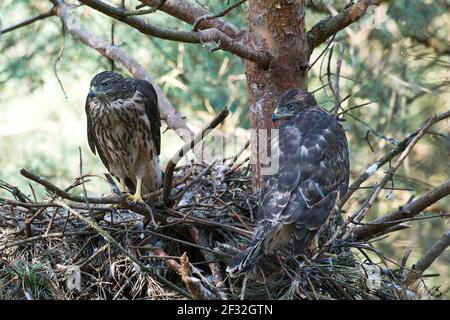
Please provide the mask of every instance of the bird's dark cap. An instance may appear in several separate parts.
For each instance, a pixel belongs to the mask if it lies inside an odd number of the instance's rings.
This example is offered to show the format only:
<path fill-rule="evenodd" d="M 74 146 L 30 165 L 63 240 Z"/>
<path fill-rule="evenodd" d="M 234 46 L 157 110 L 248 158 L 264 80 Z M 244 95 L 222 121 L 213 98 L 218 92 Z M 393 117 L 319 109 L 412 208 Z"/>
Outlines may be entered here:
<path fill-rule="evenodd" d="M 317 105 L 317 102 L 313 95 L 309 92 L 303 89 L 299 88 L 294 88 L 296 89 L 290 89 L 286 91 L 279 97 L 278 101 L 278 105 L 280 106 L 285 105 L 292 102 L 301 102 L 307 105 L 311 105 L 312 106 Z"/>
<path fill-rule="evenodd" d="M 120 74 L 116 72 L 112 71 L 102 71 L 94 76 L 91 81 L 90 85 L 92 86 L 96 86 L 106 80 L 115 81 L 119 81 L 125 78 Z"/>

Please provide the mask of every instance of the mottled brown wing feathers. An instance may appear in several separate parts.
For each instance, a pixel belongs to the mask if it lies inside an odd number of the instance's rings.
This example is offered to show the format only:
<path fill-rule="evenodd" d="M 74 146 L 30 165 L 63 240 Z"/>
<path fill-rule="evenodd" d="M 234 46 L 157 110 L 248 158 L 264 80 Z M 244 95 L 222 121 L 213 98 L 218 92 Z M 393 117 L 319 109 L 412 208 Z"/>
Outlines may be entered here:
<path fill-rule="evenodd" d="M 305 110 L 280 125 L 279 143 L 280 155 L 279 161 L 280 165 L 277 177 L 267 180 L 263 193 L 263 199 L 260 209 L 260 217 L 274 222 L 293 223 L 304 225 L 310 230 L 318 229 L 325 221 L 333 207 L 338 192 L 346 190 L 348 183 L 349 168 L 348 159 L 348 148 L 344 130 L 333 116 L 319 107 L 314 107 Z"/>
<path fill-rule="evenodd" d="M 105 166 L 109 172 L 109 165 L 107 160 L 98 144 L 95 132 L 95 125 L 92 120 L 90 113 L 90 111 L 89 104 L 90 100 L 87 96 L 85 106 L 85 110 L 87 118 L 87 134 L 89 146 L 91 150 L 95 155 L 97 152 L 102 162 Z"/>
<path fill-rule="evenodd" d="M 140 92 L 144 99 L 145 107 L 145 111 L 148 118 L 150 120 L 152 140 L 155 145 L 158 156 L 160 153 L 161 136 L 160 131 L 161 124 L 160 119 L 160 115 L 158 105 L 158 101 L 156 92 L 153 87 L 148 81 L 142 80 L 135 80 L 136 89 Z"/>
<path fill-rule="evenodd" d="M 304 109 L 281 123 L 279 129 L 279 169 L 277 174 L 267 177 L 261 193 L 261 204 L 258 211 L 259 224 L 255 232 L 255 236 L 250 246 L 241 252 L 229 265 L 227 269 L 231 276 L 235 276 L 241 272 L 252 269 L 263 254 L 274 251 L 287 232 L 289 237 L 293 236 L 292 244 L 294 252 L 299 252 L 309 245 L 315 235 L 333 210 L 338 193 L 342 194 L 347 190 L 349 174 L 348 147 L 344 130 L 334 116 L 318 106 L 312 106 Z"/>
<path fill-rule="evenodd" d="M 87 118 L 87 135 L 89 146 L 91 150 L 94 154 L 96 154 L 96 150 L 95 135 L 94 128 L 90 114 L 89 101 L 89 97 L 86 98 L 85 106 L 85 110 Z"/>

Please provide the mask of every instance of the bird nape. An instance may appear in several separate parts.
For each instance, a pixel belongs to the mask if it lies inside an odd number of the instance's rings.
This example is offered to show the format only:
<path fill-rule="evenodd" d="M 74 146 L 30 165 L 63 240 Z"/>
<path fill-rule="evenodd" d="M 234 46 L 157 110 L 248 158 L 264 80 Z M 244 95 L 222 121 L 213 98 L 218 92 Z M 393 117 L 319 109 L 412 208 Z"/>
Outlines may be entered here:
<path fill-rule="evenodd" d="M 161 140 L 160 131 L 161 126 L 157 95 L 152 85 L 147 81 L 127 78 L 115 72 L 109 71 L 103 71 L 94 76 L 90 84 L 90 90 L 86 100 L 85 109 L 87 117 L 87 135 L 90 148 L 94 154 L 98 154 L 101 160 L 109 172 L 119 180 L 122 193 L 128 191 L 135 194 L 128 196 L 131 201 L 143 202 L 142 195 L 158 189 L 162 184 L 162 172 L 159 162 Z"/>
<path fill-rule="evenodd" d="M 282 94 L 278 101 L 277 107 L 271 119 L 280 121 L 279 130 L 278 148 L 271 148 L 278 151 L 273 155 L 280 158 L 278 172 L 271 176 L 266 176 L 261 195 L 261 201 L 258 213 L 259 220 L 252 243 L 231 261 L 226 271 L 233 277 L 245 271 L 250 271 L 255 267 L 262 256 L 274 253 L 291 242 L 293 251 L 296 255 L 307 248 L 321 227 L 327 220 L 333 210 L 337 197 L 344 194 L 348 188 L 349 176 L 349 152 L 345 131 L 334 116 L 319 106 L 312 94 L 302 89 L 291 89 Z"/>

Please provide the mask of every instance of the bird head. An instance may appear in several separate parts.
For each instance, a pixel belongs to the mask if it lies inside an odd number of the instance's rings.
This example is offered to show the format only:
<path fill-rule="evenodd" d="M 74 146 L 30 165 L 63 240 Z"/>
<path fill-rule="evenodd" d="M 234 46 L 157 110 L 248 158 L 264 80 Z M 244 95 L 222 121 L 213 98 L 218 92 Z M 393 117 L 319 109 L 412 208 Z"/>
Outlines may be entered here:
<path fill-rule="evenodd" d="M 273 121 L 284 119 L 288 119 L 297 113 L 309 107 L 312 107 L 318 105 L 313 95 L 307 91 L 302 89 L 291 89 L 286 91 L 282 94 L 278 100 L 277 106 L 272 116 Z"/>
<path fill-rule="evenodd" d="M 103 99 L 112 100 L 120 98 L 126 98 L 130 96 L 130 92 L 134 93 L 134 90 L 130 90 L 131 84 L 128 78 L 124 78 L 123 76 L 118 73 L 111 71 L 103 71 L 94 76 L 90 84 L 90 90 L 88 96 L 90 98 L 95 98 Z"/>

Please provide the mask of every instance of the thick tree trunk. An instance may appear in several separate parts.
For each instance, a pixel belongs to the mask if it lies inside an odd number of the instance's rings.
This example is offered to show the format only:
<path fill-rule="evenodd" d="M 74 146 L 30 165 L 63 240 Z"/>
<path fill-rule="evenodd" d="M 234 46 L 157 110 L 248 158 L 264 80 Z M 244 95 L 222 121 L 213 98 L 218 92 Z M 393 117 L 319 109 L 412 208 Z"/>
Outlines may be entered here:
<path fill-rule="evenodd" d="M 269 52 L 272 56 L 270 66 L 265 69 L 250 61 L 246 61 L 246 73 L 248 85 L 250 109 L 250 120 L 252 131 L 252 155 L 254 179 L 254 188 L 258 190 L 261 183 L 261 157 L 264 157 L 263 138 L 267 133 L 267 129 L 275 128 L 271 118 L 272 113 L 275 108 L 278 96 L 287 89 L 300 87 L 306 89 L 308 64 L 310 53 L 305 25 L 305 0 L 250 0 L 248 16 L 249 29 L 248 34 L 248 45 L 256 50 L 263 50 Z"/>

